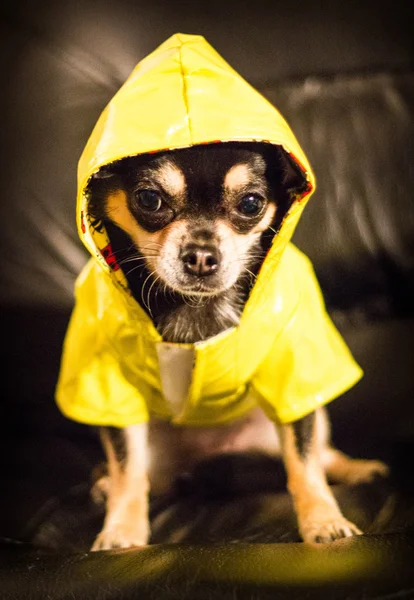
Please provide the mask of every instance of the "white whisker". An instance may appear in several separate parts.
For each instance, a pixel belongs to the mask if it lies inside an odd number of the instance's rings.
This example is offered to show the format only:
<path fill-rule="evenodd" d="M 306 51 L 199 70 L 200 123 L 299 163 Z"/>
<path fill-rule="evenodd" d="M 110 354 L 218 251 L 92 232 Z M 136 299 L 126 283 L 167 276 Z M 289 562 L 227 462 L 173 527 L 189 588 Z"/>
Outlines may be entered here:
<path fill-rule="evenodd" d="M 151 291 L 154 286 L 160 278 L 161 277 L 157 275 L 157 276 L 152 283 L 149 288 L 147 295 L 147 301 L 148 309 L 151 315 L 152 316 L 153 316 L 152 312 L 150 308 L 150 297 Z"/>
<path fill-rule="evenodd" d="M 144 305 L 147 309 L 151 316 L 152 318 L 152 314 L 149 304 L 148 306 L 144 298 L 144 292 L 145 286 L 147 282 L 155 273 L 155 271 L 153 271 L 149 273 L 149 274 L 146 278 L 142 286 L 141 291 L 141 299 Z"/>

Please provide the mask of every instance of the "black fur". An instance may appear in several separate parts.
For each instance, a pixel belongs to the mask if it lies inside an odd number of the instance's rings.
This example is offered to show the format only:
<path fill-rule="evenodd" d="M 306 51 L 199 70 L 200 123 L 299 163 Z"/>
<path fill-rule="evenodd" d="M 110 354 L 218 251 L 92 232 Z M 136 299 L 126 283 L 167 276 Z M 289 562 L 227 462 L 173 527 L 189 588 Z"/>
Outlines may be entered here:
<path fill-rule="evenodd" d="M 100 430 L 105 431 L 109 439 L 110 444 L 114 451 L 116 460 L 122 466 L 126 460 L 127 456 L 127 447 L 125 435 L 125 431 L 123 428 L 111 427 L 101 427 Z"/>
<path fill-rule="evenodd" d="M 293 427 L 295 436 L 295 442 L 298 453 L 302 459 L 305 459 L 311 446 L 314 428 L 315 420 L 315 412 L 309 414 L 301 419 L 293 423 Z"/>

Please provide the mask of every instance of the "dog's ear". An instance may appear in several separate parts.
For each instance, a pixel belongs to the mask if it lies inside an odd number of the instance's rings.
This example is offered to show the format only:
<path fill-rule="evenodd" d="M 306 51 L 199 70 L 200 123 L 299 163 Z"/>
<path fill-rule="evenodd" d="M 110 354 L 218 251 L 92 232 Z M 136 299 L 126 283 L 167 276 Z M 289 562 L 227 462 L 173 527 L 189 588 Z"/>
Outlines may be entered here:
<path fill-rule="evenodd" d="M 307 181 L 305 175 L 296 162 L 285 150 L 279 147 L 279 159 L 281 168 L 282 180 L 282 184 L 292 198 L 303 193 L 307 186 Z"/>
<path fill-rule="evenodd" d="M 266 145 L 264 156 L 267 164 L 266 175 L 268 181 L 270 185 L 276 202 L 277 208 L 275 216 L 270 228 L 262 234 L 261 243 L 264 250 L 268 250 L 274 237 L 278 232 L 282 224 L 284 219 L 295 199 L 305 191 L 307 184 L 306 178 L 299 166 L 285 150 L 280 146 Z"/>
<path fill-rule="evenodd" d="M 120 176 L 127 174 L 131 169 L 133 158 L 127 157 L 127 158 L 118 160 L 103 166 L 99 168 L 99 170 L 93 174 L 90 181 L 107 180 L 113 177 Z"/>
<path fill-rule="evenodd" d="M 97 171 L 97 172 L 92 175 L 91 180 L 92 181 L 100 180 L 104 179 L 108 179 L 114 176 L 113 170 L 112 170 L 110 165 L 106 165 L 102 167 Z"/>
<path fill-rule="evenodd" d="M 291 204 L 297 195 L 301 195 L 306 189 L 308 184 L 304 173 L 296 162 L 289 153 L 284 150 L 282 146 L 278 146 L 270 144 L 262 146 L 262 153 L 265 159 L 267 167 L 266 172 L 266 176 L 273 190 L 276 192 L 275 197 L 280 199 L 284 197 L 284 204 Z"/>
<path fill-rule="evenodd" d="M 98 221 L 102 221 L 106 219 L 105 205 L 108 194 L 119 189 L 124 189 L 127 179 L 125 173 L 127 173 L 127 166 L 123 160 L 120 160 L 102 167 L 95 173 L 90 178 L 85 191 L 88 199 L 88 213 L 91 219 Z"/>

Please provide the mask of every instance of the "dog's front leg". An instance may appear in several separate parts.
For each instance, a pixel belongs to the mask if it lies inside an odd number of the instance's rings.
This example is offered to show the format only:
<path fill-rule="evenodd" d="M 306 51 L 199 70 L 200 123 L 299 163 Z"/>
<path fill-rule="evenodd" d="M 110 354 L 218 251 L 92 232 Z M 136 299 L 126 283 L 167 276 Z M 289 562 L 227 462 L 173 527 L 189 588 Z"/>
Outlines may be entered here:
<path fill-rule="evenodd" d="M 339 538 L 350 536 L 361 533 L 356 526 L 344 518 L 328 485 L 323 467 L 321 463 L 320 450 L 316 428 L 317 421 L 314 412 L 300 420 L 293 423 L 280 426 L 284 461 L 287 473 L 288 487 L 293 499 L 301 535 L 304 541 L 313 543 L 318 542 L 329 542 Z"/>
<path fill-rule="evenodd" d="M 103 528 L 92 546 L 92 550 L 100 550 L 120 547 L 141 546 L 147 543 L 149 535 L 148 500 L 149 487 L 147 469 L 148 458 L 147 433 L 147 424 L 138 424 L 121 429 L 109 427 L 102 427 L 100 433 L 107 459 L 108 467 L 108 475 L 105 479 L 104 486 L 106 497 L 106 514 Z"/>

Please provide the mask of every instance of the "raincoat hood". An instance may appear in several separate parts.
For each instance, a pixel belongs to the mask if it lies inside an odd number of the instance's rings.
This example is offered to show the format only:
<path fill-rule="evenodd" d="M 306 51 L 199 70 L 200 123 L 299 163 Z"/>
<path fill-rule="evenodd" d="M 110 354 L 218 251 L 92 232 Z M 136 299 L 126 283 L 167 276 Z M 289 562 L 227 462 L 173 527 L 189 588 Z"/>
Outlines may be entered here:
<path fill-rule="evenodd" d="M 271 260 L 274 266 L 290 238 L 306 203 L 315 187 L 314 176 L 307 159 L 290 128 L 279 112 L 258 92 L 247 83 L 207 42 L 202 36 L 175 34 L 140 62 L 102 113 L 91 135 L 79 162 L 78 181 L 77 216 L 80 237 L 92 255 L 96 257 L 106 271 L 114 274 L 114 257 L 110 251 L 109 240 L 103 228 L 95 230 L 89 221 L 85 190 L 91 176 L 102 167 L 125 157 L 157 151 L 182 148 L 200 144 L 230 141 L 263 141 L 280 146 L 290 155 L 303 177 L 303 182 L 271 250 Z M 127 290 L 127 282 L 121 270 L 116 269 L 115 279 Z"/>
<path fill-rule="evenodd" d="M 336 397 L 354 384 L 362 374 L 325 311 L 322 297 L 309 260 L 289 242 L 306 203 L 315 187 L 314 177 L 307 159 L 286 122 L 277 110 L 233 70 L 201 36 L 176 34 L 140 62 L 100 116 L 80 159 L 78 173 L 77 220 L 80 237 L 93 257 L 79 276 L 76 286 L 76 303 L 66 338 L 57 390 L 57 401 L 64 414 L 81 422 L 122 427 L 144 421 L 152 415 L 178 423 L 201 425 L 230 421 L 244 414 L 259 404 L 272 419 L 283 422 L 296 420 Z M 132 297 L 125 277 L 112 252 L 111 242 L 102 224 L 94 223 L 89 216 L 86 189 L 90 178 L 102 167 L 120 159 L 140 154 L 226 141 L 265 142 L 279 146 L 289 155 L 303 181 L 299 188 L 292 191 L 292 203 L 270 248 L 242 314 L 240 324 L 210 339 L 194 344 L 169 344 L 163 341 L 150 318 Z"/>

